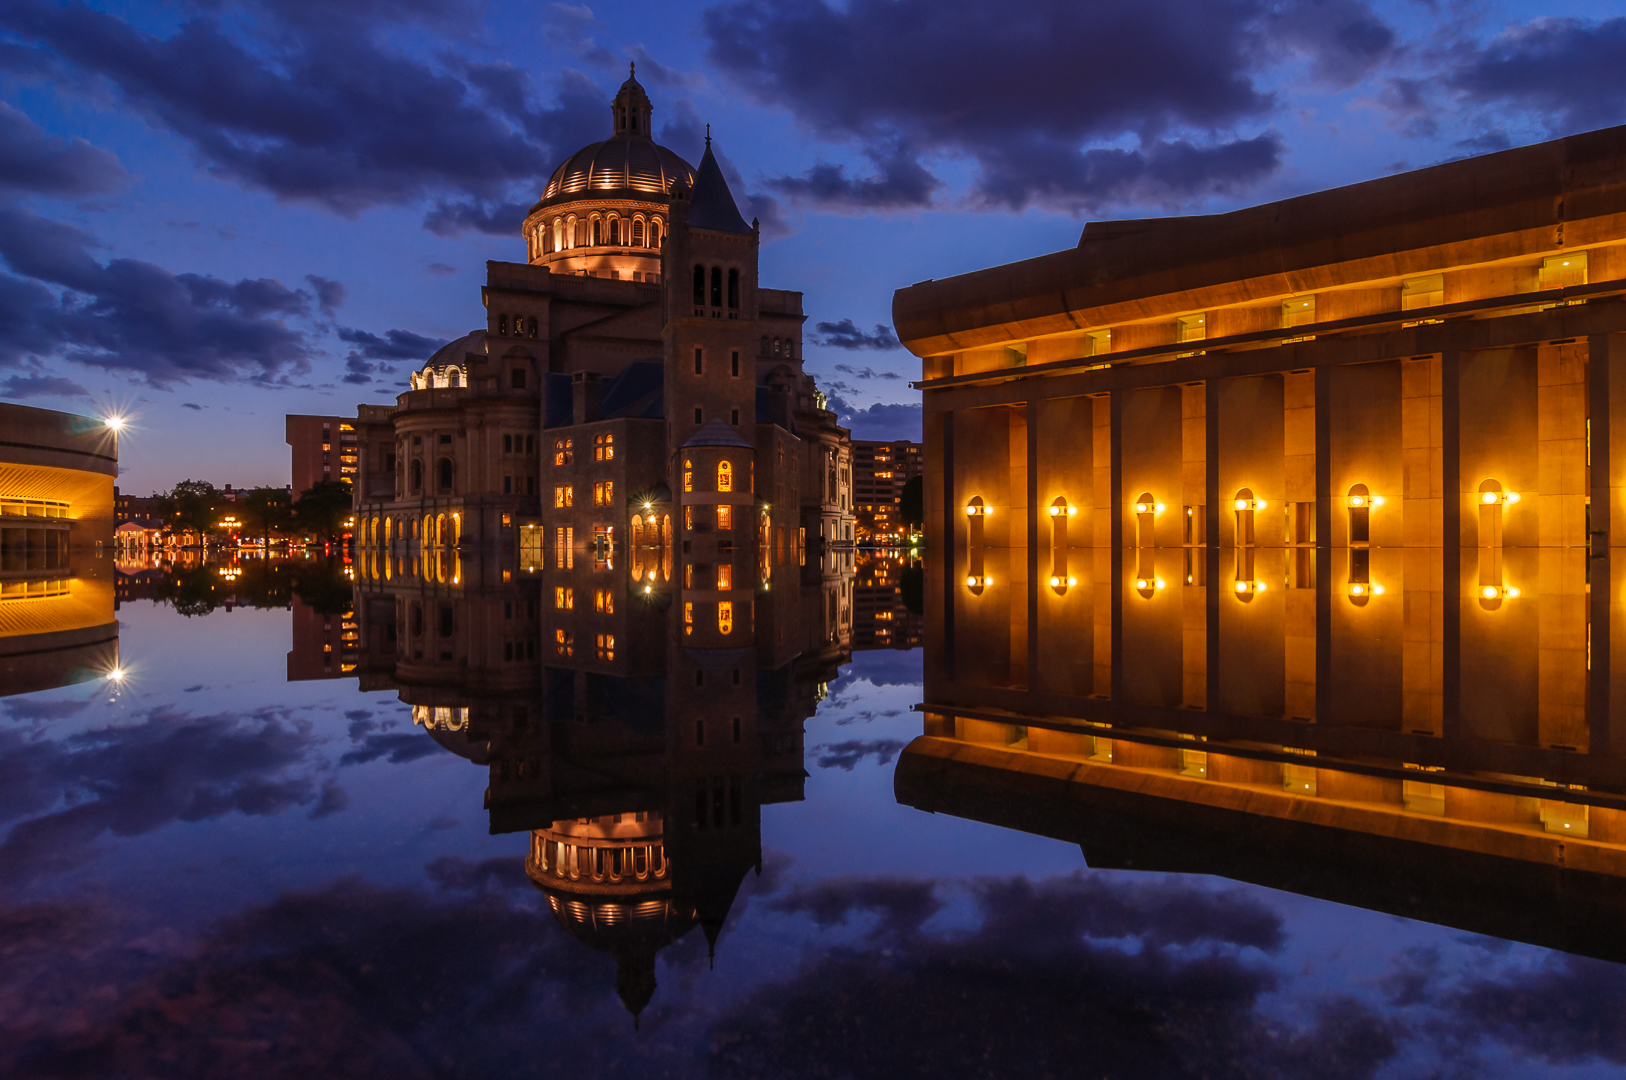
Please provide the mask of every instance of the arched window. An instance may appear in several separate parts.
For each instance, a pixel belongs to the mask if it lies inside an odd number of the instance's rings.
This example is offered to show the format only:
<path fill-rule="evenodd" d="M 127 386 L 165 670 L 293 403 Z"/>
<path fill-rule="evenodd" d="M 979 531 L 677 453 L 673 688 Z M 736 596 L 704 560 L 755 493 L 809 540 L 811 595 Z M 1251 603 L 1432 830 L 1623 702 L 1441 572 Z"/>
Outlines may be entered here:
<path fill-rule="evenodd" d="M 723 281 L 721 268 L 713 266 L 711 270 L 711 307 L 723 307 Z"/>
<path fill-rule="evenodd" d="M 538 334 L 538 322 L 537 317 L 533 316 L 528 318 L 527 331 L 527 336 L 531 338 L 536 338 Z"/>
<path fill-rule="evenodd" d="M 632 226 L 632 245 L 636 247 L 642 247 L 644 240 L 644 222 L 640 219 L 634 219 Z"/>
<path fill-rule="evenodd" d="M 705 270 L 703 266 L 695 265 L 693 273 L 693 302 L 695 306 L 703 306 L 705 302 Z"/>
<path fill-rule="evenodd" d="M 500 314 L 498 318 L 498 332 L 500 336 L 506 336 L 508 333 L 508 316 L 505 314 Z"/>
<path fill-rule="evenodd" d="M 596 217 L 592 219 L 591 232 L 591 246 L 601 246 L 601 223 L 600 219 Z"/>
<path fill-rule="evenodd" d="M 661 226 L 660 221 L 656 220 L 651 222 L 650 229 L 650 237 L 649 246 L 655 248 L 661 247 Z"/>
<path fill-rule="evenodd" d="M 559 251 L 563 249 L 565 245 L 564 226 L 564 219 L 556 219 L 553 225 L 553 243 L 552 247 L 554 251 Z"/>
<path fill-rule="evenodd" d="M 423 478 L 423 462 L 415 459 L 410 462 L 409 475 L 409 489 L 411 493 L 417 493 L 421 491 Z"/>
<path fill-rule="evenodd" d="M 440 491 L 447 492 L 452 489 L 453 479 L 453 463 L 450 458 L 444 457 L 438 461 L 438 483 Z"/>
<path fill-rule="evenodd" d="M 740 306 L 740 285 L 738 269 L 731 268 L 728 272 L 728 285 L 727 289 L 728 307 L 737 310 Z"/>
<path fill-rule="evenodd" d="M 566 231 L 566 247 L 573 248 L 578 246 L 577 231 L 577 220 L 573 217 L 567 220 Z"/>
<path fill-rule="evenodd" d="M 569 438 L 556 439 L 554 450 L 554 464 L 558 466 L 567 465 L 573 463 L 573 439 Z"/>
<path fill-rule="evenodd" d="M 609 234 L 608 241 L 611 246 L 618 246 L 622 243 L 621 232 L 621 222 L 619 218 L 611 218 L 609 222 Z"/>
<path fill-rule="evenodd" d="M 721 634 L 730 634 L 733 628 L 734 615 L 732 602 L 724 601 L 718 604 L 718 629 Z"/>
<path fill-rule="evenodd" d="M 777 357 L 781 354 L 781 339 L 775 337 L 772 342 L 772 356 Z"/>
<path fill-rule="evenodd" d="M 602 433 L 594 436 L 594 461 L 609 461 L 614 460 L 615 454 L 613 433 Z"/>
<path fill-rule="evenodd" d="M 786 358 L 794 358 L 794 351 L 792 339 L 786 339 L 784 343 L 784 354 Z"/>
<path fill-rule="evenodd" d="M 463 385 L 462 380 L 462 374 L 459 368 L 452 368 L 449 372 L 447 378 L 447 385 L 450 387 L 459 387 Z"/>
<path fill-rule="evenodd" d="M 717 469 L 717 492 L 731 492 L 733 483 L 731 463 L 727 460 L 719 461 Z"/>

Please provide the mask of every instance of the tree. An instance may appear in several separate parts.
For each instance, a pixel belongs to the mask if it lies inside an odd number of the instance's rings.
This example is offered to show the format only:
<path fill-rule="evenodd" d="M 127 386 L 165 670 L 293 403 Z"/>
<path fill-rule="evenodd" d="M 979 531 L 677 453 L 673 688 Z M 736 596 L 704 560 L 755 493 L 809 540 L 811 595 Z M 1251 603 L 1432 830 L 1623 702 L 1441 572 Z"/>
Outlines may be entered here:
<path fill-rule="evenodd" d="M 156 496 L 159 508 L 169 528 L 183 533 L 192 532 L 198 535 L 200 542 L 217 524 L 221 506 L 224 500 L 221 492 L 208 482 L 188 479 L 176 484 L 170 492 Z"/>
<path fill-rule="evenodd" d="M 246 493 L 239 501 L 239 514 L 248 535 L 260 535 L 268 547 L 270 533 L 284 531 L 291 521 L 291 496 L 285 489 L 273 487 L 258 487 Z"/>
<path fill-rule="evenodd" d="M 924 476 L 916 476 L 905 482 L 901 492 L 900 516 L 905 525 L 923 529 L 924 523 Z"/>
<path fill-rule="evenodd" d="M 352 512 L 352 492 L 350 484 L 344 481 L 321 481 L 302 493 L 292 508 L 295 527 L 301 531 L 322 535 L 329 544 Z"/>

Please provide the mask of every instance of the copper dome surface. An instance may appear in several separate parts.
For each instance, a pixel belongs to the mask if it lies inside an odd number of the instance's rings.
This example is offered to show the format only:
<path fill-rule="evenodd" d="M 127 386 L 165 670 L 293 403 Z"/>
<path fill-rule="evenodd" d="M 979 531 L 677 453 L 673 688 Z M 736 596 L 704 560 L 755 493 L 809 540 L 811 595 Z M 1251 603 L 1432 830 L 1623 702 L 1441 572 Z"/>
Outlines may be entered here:
<path fill-rule="evenodd" d="M 584 147 L 569 158 L 555 170 L 546 187 L 538 207 L 579 199 L 627 193 L 664 199 L 669 196 L 673 184 L 679 182 L 693 186 L 694 169 L 676 153 L 639 134 L 630 132 Z"/>

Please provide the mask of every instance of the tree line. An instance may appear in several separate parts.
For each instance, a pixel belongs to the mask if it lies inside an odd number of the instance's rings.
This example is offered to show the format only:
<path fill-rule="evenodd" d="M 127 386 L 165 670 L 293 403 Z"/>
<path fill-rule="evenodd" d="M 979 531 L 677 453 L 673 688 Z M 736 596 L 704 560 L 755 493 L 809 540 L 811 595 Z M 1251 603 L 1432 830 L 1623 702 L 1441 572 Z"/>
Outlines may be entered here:
<path fill-rule="evenodd" d="M 343 481 L 321 481 L 295 498 L 285 488 L 259 487 L 234 493 L 234 501 L 209 482 L 187 479 L 176 484 L 170 491 L 153 494 L 154 507 L 167 532 L 207 537 L 232 531 L 223 523 L 228 517 L 236 519 L 238 535 L 259 538 L 268 544 L 272 538 L 320 538 L 330 543 L 342 532 L 344 523 L 352 512 L 351 485 Z"/>

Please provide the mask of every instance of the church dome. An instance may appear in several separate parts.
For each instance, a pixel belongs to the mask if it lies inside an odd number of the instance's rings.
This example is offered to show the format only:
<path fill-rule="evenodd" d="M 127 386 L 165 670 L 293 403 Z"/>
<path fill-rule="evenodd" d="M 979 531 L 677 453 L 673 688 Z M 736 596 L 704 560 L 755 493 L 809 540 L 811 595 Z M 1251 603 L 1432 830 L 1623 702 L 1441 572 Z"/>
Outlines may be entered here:
<path fill-rule="evenodd" d="M 693 185 L 695 170 L 676 153 L 645 136 L 628 133 L 583 148 L 570 157 L 555 170 L 544 191 L 538 209 L 577 199 L 622 196 L 668 198 L 674 183 Z"/>

